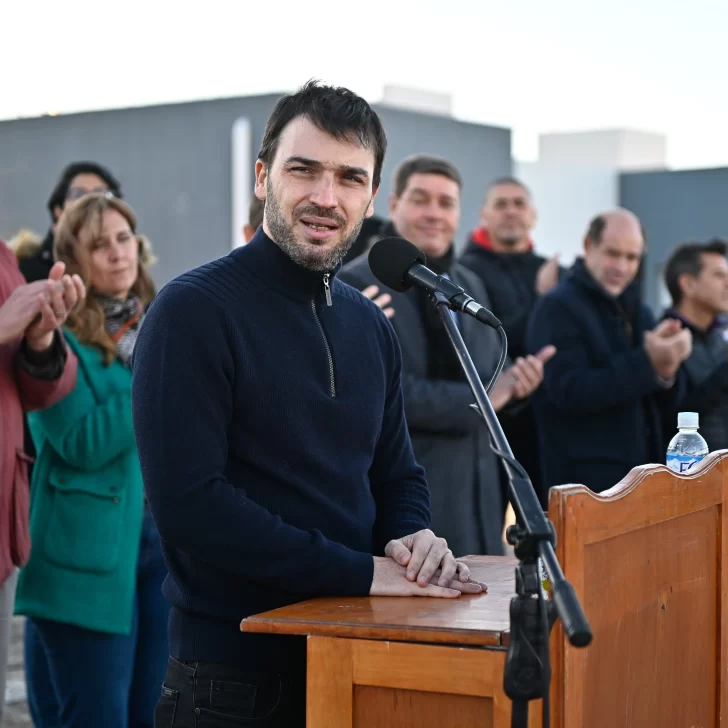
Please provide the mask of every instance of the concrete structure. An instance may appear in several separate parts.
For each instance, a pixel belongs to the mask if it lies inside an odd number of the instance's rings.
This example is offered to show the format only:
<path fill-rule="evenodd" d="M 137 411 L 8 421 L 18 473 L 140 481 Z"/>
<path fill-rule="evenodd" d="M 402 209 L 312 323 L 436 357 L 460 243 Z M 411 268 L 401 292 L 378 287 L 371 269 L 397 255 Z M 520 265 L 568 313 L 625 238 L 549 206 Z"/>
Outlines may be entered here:
<path fill-rule="evenodd" d="M 540 157 L 536 163 L 514 163 L 515 173 L 532 189 L 539 215 L 534 237 L 538 250 L 549 255 L 560 252 L 562 262 L 568 264 L 581 253 L 584 235 L 588 222 L 596 213 L 619 205 L 631 210 L 641 219 L 647 234 L 648 244 L 642 279 L 644 299 L 658 314 L 670 301 L 662 280 L 662 270 L 665 262 L 676 245 L 687 240 L 705 240 L 715 236 L 728 238 L 728 169 L 672 171 L 665 168 L 666 139 L 658 135 L 618 130 L 607 132 L 587 132 L 545 135 L 539 140 Z"/>
<path fill-rule="evenodd" d="M 439 115 L 452 116 L 453 100 L 449 94 L 440 93 L 395 85 L 385 85 L 380 104 L 407 110 Z"/>
<path fill-rule="evenodd" d="M 532 189 L 539 215 L 534 237 L 538 250 L 549 255 L 560 252 L 562 263 L 569 264 L 581 253 L 584 234 L 589 220 L 599 211 L 612 208 L 620 204 L 619 187 L 619 176 L 622 171 L 649 168 L 665 168 L 667 142 L 663 136 L 626 130 L 546 134 L 539 137 L 539 159 L 535 163 L 515 163 L 516 175 Z"/>
<path fill-rule="evenodd" d="M 514 163 L 515 176 L 527 184 L 531 191 L 538 210 L 538 218 L 534 234 L 534 239 L 538 252 L 548 256 L 560 253 L 560 263 L 568 265 L 581 254 L 583 238 L 588 222 L 596 211 L 616 207 L 618 200 L 618 180 L 614 169 L 596 166 L 576 165 L 562 165 L 555 162 L 545 163 L 539 161 L 535 163 Z"/>
<path fill-rule="evenodd" d="M 669 297 L 662 281 L 662 269 L 671 252 L 678 243 L 693 241 L 705 241 L 716 236 L 728 240 L 728 168 L 632 173 L 619 175 L 619 197 L 621 204 L 639 216 L 647 232 L 648 242 L 644 276 L 646 301 L 658 312 L 669 303 Z"/>
<path fill-rule="evenodd" d="M 667 138 L 663 135 L 625 129 L 544 134 L 539 137 L 539 161 L 546 164 L 562 164 L 611 168 L 622 170 L 662 169 L 666 167 L 667 149 Z"/>
<path fill-rule="evenodd" d="M 267 95 L 6 121 L 0 122 L 0 237 L 7 239 L 25 226 L 43 235 L 51 221 L 44 206 L 60 171 L 70 161 L 89 159 L 108 166 L 121 181 L 124 194 L 139 215 L 141 231 L 150 236 L 160 263 L 152 270 L 158 286 L 186 270 L 228 252 L 236 242 L 251 190 L 253 166 L 262 137 L 265 122 L 279 95 Z M 394 107 L 404 101 L 389 93 L 389 104 L 377 105 L 388 135 L 389 147 L 375 212 L 386 217 L 392 170 L 403 157 L 420 152 L 439 154 L 457 163 L 467 181 L 463 193 L 462 245 L 466 230 L 477 223 L 483 188 L 491 178 L 511 173 L 511 135 L 508 129 L 461 122 L 440 113 L 432 115 Z"/>
<path fill-rule="evenodd" d="M 140 217 L 140 230 L 150 236 L 160 261 L 153 273 L 159 286 L 185 270 L 222 255 L 242 241 L 240 233 L 252 192 L 253 168 L 265 122 L 279 94 L 264 95 L 0 122 L 0 237 L 9 238 L 23 226 L 44 234 L 50 221 L 44 206 L 59 172 L 71 160 L 92 159 L 108 166 L 121 180 L 124 193 Z M 453 120 L 450 96 L 394 86 L 385 88 L 382 103 L 375 105 L 387 129 L 389 148 L 374 212 L 385 217 L 393 167 L 405 157 L 422 151 L 442 155 L 457 163 L 465 180 L 459 248 L 478 221 L 484 187 L 496 177 L 513 173 L 531 187 L 540 216 L 534 235 L 537 249 L 548 255 L 558 252 L 567 266 L 580 252 L 588 220 L 597 212 L 622 204 L 640 216 L 648 233 L 649 245 L 644 274 L 646 300 L 658 311 L 665 302 L 658 278 L 663 264 L 673 246 L 686 239 L 728 235 L 728 169 L 675 172 L 665 170 L 666 140 L 660 135 L 624 130 L 549 134 L 540 137 L 538 162 L 512 163 L 510 131 L 506 129 Z"/>

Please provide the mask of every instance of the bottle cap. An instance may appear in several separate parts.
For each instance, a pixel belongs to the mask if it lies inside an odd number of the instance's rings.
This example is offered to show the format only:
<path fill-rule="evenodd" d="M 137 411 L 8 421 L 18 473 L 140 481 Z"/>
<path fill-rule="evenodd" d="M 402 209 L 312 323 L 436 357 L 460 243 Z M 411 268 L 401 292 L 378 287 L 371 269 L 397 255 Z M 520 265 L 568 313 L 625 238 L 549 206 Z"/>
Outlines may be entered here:
<path fill-rule="evenodd" d="M 680 412 L 678 415 L 678 428 L 680 429 L 684 428 L 695 429 L 699 429 L 699 414 L 695 412 Z"/>

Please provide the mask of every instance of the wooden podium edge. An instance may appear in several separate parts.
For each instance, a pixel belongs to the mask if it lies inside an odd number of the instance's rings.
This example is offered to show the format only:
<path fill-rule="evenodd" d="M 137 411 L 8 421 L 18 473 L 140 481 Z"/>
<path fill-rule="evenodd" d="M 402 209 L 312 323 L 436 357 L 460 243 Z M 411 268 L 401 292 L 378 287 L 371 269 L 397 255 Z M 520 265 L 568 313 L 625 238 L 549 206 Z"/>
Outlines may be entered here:
<path fill-rule="evenodd" d="M 554 486 L 549 490 L 564 494 L 581 493 L 596 501 L 612 502 L 626 496 L 637 488 L 645 479 L 658 473 L 666 471 L 677 480 L 695 480 L 700 478 L 711 468 L 724 459 L 728 458 L 728 449 L 712 451 L 693 469 L 687 473 L 681 474 L 671 471 L 663 464 L 647 464 L 635 467 L 620 481 L 609 489 L 597 494 L 582 484 L 566 484 Z M 549 510 L 552 505 L 549 501 Z"/>
<path fill-rule="evenodd" d="M 447 627 L 438 628 L 434 627 L 420 628 L 413 625 L 406 627 L 394 624 L 383 624 L 375 626 L 363 626 L 358 623 L 341 621 L 334 623 L 323 623 L 302 619 L 298 620 L 289 618 L 279 620 L 271 616 L 253 615 L 242 620 L 240 624 L 240 632 L 302 636 L 333 637 L 341 638 L 441 644 L 459 647 L 505 647 L 500 633 L 488 632 L 475 632 Z"/>

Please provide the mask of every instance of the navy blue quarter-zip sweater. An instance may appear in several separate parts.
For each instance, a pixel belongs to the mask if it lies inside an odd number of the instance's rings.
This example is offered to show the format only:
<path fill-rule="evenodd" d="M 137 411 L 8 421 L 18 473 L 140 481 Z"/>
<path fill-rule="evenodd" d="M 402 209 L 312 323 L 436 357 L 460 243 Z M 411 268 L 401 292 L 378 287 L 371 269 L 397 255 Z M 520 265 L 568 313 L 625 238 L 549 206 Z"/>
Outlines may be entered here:
<path fill-rule="evenodd" d="M 239 633 L 239 622 L 246 616 L 320 595 L 368 595 L 373 575 L 373 554 L 381 554 L 388 540 L 429 527 L 429 496 L 422 468 L 415 461 L 404 417 L 400 380 L 401 357 L 392 327 L 377 306 L 338 279 L 298 267 L 260 229 L 251 242 L 226 256 L 179 277 L 163 289 L 150 308 L 135 348 L 133 391 L 134 422 L 146 493 L 162 539 L 169 572 L 162 591 L 173 606 L 169 628 L 171 654 L 179 659 L 234 664 L 247 667 L 280 667 L 293 638 Z"/>

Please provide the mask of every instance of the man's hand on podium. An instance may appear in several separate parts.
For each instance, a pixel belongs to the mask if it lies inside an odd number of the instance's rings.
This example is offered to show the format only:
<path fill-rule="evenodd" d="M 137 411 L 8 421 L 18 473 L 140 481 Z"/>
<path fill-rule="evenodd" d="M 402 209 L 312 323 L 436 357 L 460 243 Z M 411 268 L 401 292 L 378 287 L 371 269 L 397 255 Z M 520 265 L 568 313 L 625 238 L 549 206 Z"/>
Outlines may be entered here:
<path fill-rule="evenodd" d="M 486 585 L 470 579 L 470 571 L 464 563 L 456 560 L 444 539 L 436 537 L 432 531 L 427 529 L 389 542 L 385 549 L 386 557 L 374 557 L 374 575 L 370 592 L 371 596 L 425 596 L 450 598 L 457 597 L 462 593 L 477 594 L 487 590 Z"/>
<path fill-rule="evenodd" d="M 452 598 L 459 597 L 461 593 L 470 594 L 477 594 L 487 591 L 486 587 L 480 583 L 470 580 L 463 582 L 458 578 L 451 580 L 448 587 L 443 587 L 438 585 L 441 573 L 438 569 L 429 584 L 422 586 L 419 581 L 413 582 L 408 580 L 406 576 L 406 569 L 389 557 L 374 557 L 374 574 L 372 584 L 369 592 L 370 596 L 411 596 Z"/>

